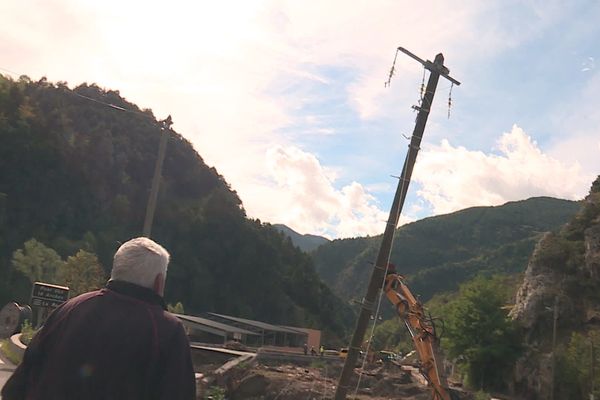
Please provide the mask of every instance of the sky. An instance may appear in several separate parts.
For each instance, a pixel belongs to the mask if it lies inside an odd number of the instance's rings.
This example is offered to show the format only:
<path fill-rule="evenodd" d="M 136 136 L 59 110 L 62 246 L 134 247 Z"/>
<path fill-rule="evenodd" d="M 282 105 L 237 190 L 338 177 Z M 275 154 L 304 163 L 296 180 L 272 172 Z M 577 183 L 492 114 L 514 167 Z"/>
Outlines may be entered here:
<path fill-rule="evenodd" d="M 265 222 L 285 224 L 299 232 L 339 238 L 381 234 L 385 225 L 416 117 L 411 107 L 418 103 L 424 68 L 413 59 L 399 53 L 390 86 L 385 87 L 398 45 L 429 61 L 442 52 L 451 76 L 463 83 L 452 88 L 449 80 L 440 79 L 400 222 L 404 223 L 473 206 L 490 206 L 541 195 L 578 200 L 585 196 L 600 167 L 600 1 L 424 1 L 353 0 L 228 1 L 4 0 L 0 3 L 0 73 L 17 72 L 35 80 L 66 81 L 71 88 L 85 82 L 118 91 L 129 101 L 150 109 L 161 119 L 172 114 L 173 128 L 187 138 L 209 166 L 214 166 L 241 198 L 248 216 Z"/>

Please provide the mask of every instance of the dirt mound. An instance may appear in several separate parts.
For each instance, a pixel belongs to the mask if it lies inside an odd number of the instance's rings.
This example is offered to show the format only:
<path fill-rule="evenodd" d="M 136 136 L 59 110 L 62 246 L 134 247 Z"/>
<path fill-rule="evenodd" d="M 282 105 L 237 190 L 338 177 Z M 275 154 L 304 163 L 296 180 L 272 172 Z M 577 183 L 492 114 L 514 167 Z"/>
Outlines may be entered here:
<path fill-rule="evenodd" d="M 257 365 L 245 371 L 236 382 L 230 382 L 229 395 L 232 399 L 239 400 L 249 399 L 282 400 L 332 399 L 336 388 L 339 371 L 324 367 L 317 368 L 313 367 L 306 368 L 292 365 L 269 366 Z M 431 391 L 413 380 L 410 372 L 403 371 L 399 368 L 393 369 L 380 367 L 373 370 L 366 370 L 355 374 L 351 384 L 354 389 L 359 381 L 358 389 L 350 390 L 348 398 L 365 399 L 386 399 L 393 397 L 411 400 L 429 399 Z"/>

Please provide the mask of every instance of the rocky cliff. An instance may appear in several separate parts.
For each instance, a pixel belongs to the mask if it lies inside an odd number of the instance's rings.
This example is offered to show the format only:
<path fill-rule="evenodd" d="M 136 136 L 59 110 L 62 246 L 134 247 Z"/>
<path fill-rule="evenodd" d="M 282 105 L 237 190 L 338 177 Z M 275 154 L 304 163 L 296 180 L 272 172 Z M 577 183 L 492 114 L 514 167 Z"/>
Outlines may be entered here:
<path fill-rule="evenodd" d="M 515 367 L 515 380 L 516 390 L 530 399 L 549 399 L 552 388 L 552 360 L 554 323 L 556 323 L 556 354 L 565 349 L 575 332 L 591 338 L 590 332 L 600 329 L 600 175 L 593 184 L 589 194 L 582 203 L 582 208 L 574 218 L 558 232 L 545 234 L 537 244 L 528 264 L 522 284 L 517 293 L 515 305 L 510 316 L 519 322 L 524 331 L 526 351 Z M 555 394 L 560 393 L 565 388 L 555 387 Z"/>

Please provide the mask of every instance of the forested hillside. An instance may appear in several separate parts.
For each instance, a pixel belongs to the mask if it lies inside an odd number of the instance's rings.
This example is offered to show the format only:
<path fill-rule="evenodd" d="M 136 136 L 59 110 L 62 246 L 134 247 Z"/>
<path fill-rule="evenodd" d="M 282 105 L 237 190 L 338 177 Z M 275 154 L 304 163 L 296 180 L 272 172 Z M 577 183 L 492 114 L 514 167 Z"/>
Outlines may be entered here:
<path fill-rule="evenodd" d="M 523 272 L 537 240 L 543 232 L 555 230 L 568 221 L 576 212 L 580 205 L 576 202 L 543 197 L 538 197 L 494 207 L 474 207 L 450 214 L 428 218 L 403 226 L 397 231 L 391 257 L 399 272 L 408 277 L 412 290 L 425 301 L 436 293 L 456 290 L 459 284 L 468 280 L 480 272 L 501 273 Z M 382 236 L 371 237 L 335 240 L 320 247 L 311 254 L 320 275 L 339 296 L 348 299 L 363 297 Z"/>
<path fill-rule="evenodd" d="M 123 99 L 117 91 L 104 90 L 94 85 L 83 84 L 71 91 L 65 83 L 33 82 L 25 76 L 15 81 L 0 76 L 0 256 L 0 304 L 15 300 L 27 302 L 30 291 L 30 280 L 44 277 L 59 282 L 66 275 L 50 271 L 49 266 L 61 271 L 68 257 L 77 255 L 93 264 L 99 262 L 106 278 L 110 270 L 112 255 L 121 242 L 140 235 L 157 152 L 160 130 L 151 110 L 142 110 Z M 215 169 L 207 166 L 185 138 L 176 133 L 170 133 L 152 236 L 172 253 L 166 293 L 167 302 L 182 302 L 187 312 L 195 313 L 211 311 L 291 325 L 315 326 L 341 336 L 352 320 L 351 311 L 320 281 L 309 256 L 294 247 L 289 239 L 269 225 L 247 218 L 240 199 Z M 111 108 L 74 94 L 116 105 Z M 118 107 L 136 112 L 122 112 Z M 70 258 L 71 266 L 79 264 Z"/>

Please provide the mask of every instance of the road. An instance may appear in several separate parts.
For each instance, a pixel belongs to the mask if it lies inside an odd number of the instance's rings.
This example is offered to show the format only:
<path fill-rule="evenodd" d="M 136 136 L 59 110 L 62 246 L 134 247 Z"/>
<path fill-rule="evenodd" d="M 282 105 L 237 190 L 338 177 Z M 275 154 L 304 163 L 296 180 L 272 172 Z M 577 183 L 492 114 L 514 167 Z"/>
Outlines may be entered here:
<path fill-rule="evenodd" d="M 2 388 L 12 373 L 15 367 L 7 360 L 1 355 L 0 356 L 0 389 Z"/>

